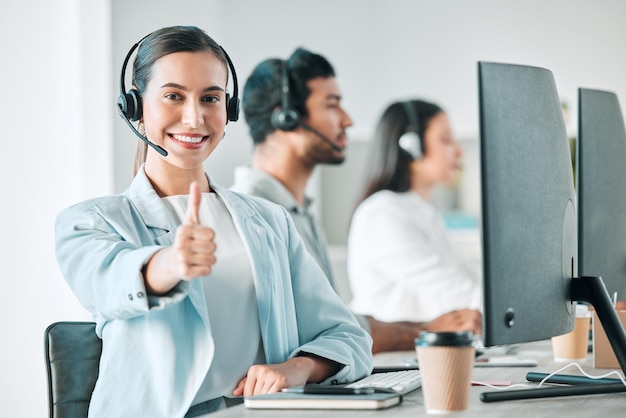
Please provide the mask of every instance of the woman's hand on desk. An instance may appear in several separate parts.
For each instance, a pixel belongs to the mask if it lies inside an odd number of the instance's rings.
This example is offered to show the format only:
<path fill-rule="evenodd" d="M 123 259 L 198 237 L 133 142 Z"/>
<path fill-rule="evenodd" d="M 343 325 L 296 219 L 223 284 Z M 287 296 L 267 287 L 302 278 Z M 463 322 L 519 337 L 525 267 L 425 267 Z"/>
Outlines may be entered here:
<path fill-rule="evenodd" d="M 337 363 L 331 361 L 311 354 L 303 353 L 303 355 L 297 356 L 290 359 L 283 363 L 270 365 L 261 364 L 251 366 L 248 371 L 247 376 L 242 379 L 234 390 L 232 395 L 246 397 L 255 395 L 279 392 L 284 388 L 296 386 L 303 386 L 309 382 L 318 383 L 337 372 L 339 367 Z"/>

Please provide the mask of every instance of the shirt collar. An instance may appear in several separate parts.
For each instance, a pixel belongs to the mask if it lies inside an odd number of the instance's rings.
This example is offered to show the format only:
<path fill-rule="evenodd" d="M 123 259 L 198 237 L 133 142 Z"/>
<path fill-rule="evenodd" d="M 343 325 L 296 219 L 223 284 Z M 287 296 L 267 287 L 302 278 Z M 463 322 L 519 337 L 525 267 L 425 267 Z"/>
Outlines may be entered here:
<path fill-rule="evenodd" d="M 266 172 L 247 166 L 243 166 L 235 168 L 235 184 L 243 184 L 249 188 L 251 184 L 255 194 L 280 205 L 293 212 L 306 212 L 313 202 L 312 198 L 305 196 L 304 201 L 304 207 L 300 207 L 294 197 L 282 183 Z"/>

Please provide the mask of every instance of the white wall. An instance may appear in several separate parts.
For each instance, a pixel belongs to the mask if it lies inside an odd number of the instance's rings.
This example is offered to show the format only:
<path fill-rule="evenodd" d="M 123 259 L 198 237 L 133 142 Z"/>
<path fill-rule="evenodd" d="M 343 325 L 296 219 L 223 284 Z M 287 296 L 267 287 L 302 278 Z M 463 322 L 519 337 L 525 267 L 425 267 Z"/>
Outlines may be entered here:
<path fill-rule="evenodd" d="M 101 0 L 91 0 L 87 11 L 80 0 L 19 0 L 0 6 L 0 41 L 2 56 L 3 99 L 0 103 L 3 148 L 0 154 L 0 176 L 2 183 L 3 203 L 0 207 L 0 217 L 3 221 L 2 268 L 3 297 L 0 306 L 2 342 L 0 346 L 0 385 L 2 389 L 0 415 L 6 417 L 47 417 L 47 392 L 44 363 L 43 333 L 46 326 L 55 320 L 88 318 L 66 286 L 58 270 L 53 251 L 53 221 L 59 210 L 72 203 L 94 195 L 111 192 L 113 166 L 110 154 L 111 123 L 98 100 L 92 102 L 92 97 L 102 97 L 108 89 L 110 27 L 106 2 Z"/>
<path fill-rule="evenodd" d="M 619 0 L 572 0 L 505 2 L 498 0 L 446 0 L 442 1 L 410 0 L 367 2 L 360 0 L 326 0 L 304 1 L 272 0 L 257 1 L 237 0 L 192 0 L 155 6 L 152 0 L 135 0 L 129 5 L 124 0 L 113 0 L 114 43 L 114 72 L 130 46 L 153 28 L 172 23 L 196 24 L 206 29 L 230 54 L 237 68 L 241 87 L 256 64 L 269 57 L 286 58 L 298 45 L 326 55 L 336 68 L 346 107 L 356 123 L 348 132 L 351 140 L 367 140 L 378 117 L 390 101 L 417 96 L 435 101 L 447 110 L 466 152 L 465 167 L 460 193 L 461 208 L 473 214 L 479 213 L 478 129 L 477 60 L 496 61 L 542 66 L 553 71 L 561 97 L 571 108 L 568 129 L 575 133 L 577 88 L 581 86 L 613 90 L 626 102 L 626 56 L 623 52 L 623 41 L 626 37 L 626 3 Z M 232 184 L 233 166 L 249 163 L 251 144 L 244 119 L 228 126 L 226 139 L 205 165 L 214 179 L 225 186 Z M 335 199 L 346 191 L 334 189 L 333 181 L 319 180 L 317 175 L 311 189 L 318 195 L 316 211 L 334 244 L 343 244 L 345 237 L 337 236 L 337 231 L 345 231 L 354 202 L 350 199 Z M 130 180 L 135 139 L 118 117 L 115 122 L 116 136 L 116 190 L 122 191 Z M 338 168 L 321 168 L 322 176 L 342 175 L 352 180 L 336 182 L 336 187 L 360 188 L 361 165 L 354 163 Z M 137 22 L 138 12 L 143 18 Z"/>
<path fill-rule="evenodd" d="M 114 71 L 130 46 L 146 32 L 163 24 L 174 22 L 201 25 L 227 49 L 237 68 L 241 85 L 258 62 L 271 56 L 286 57 L 299 45 L 324 54 L 334 64 L 347 107 L 356 123 L 351 131 L 354 138 L 366 138 L 385 106 L 393 100 L 417 95 L 435 100 L 448 110 L 459 138 L 475 138 L 478 130 L 476 68 L 477 60 L 499 61 L 543 66 L 553 71 L 562 97 L 575 109 L 577 86 L 611 89 L 626 99 L 626 61 L 622 46 L 626 33 L 626 3 L 618 0 L 571 0 L 508 2 L 497 0 L 447 0 L 435 2 L 423 0 L 398 0 L 383 2 L 364 2 L 360 0 L 321 0 L 309 1 L 265 0 L 261 2 L 242 0 L 189 0 L 161 6 L 150 0 L 113 0 L 114 44 Z M 249 144 L 244 120 L 229 129 L 229 143 Z M 216 174 L 225 185 L 231 181 L 230 166 Z M 128 181 L 120 179 L 117 189 L 124 187 Z M 245 155 L 249 149 L 245 148 L 238 153 Z M 245 158 L 228 158 L 237 161 Z"/>
<path fill-rule="evenodd" d="M 135 140 L 114 112 L 120 64 L 130 46 L 156 27 L 173 24 L 193 24 L 203 27 L 225 47 L 235 62 L 242 86 L 255 64 L 270 56 L 286 57 L 299 45 L 326 55 L 337 70 L 346 105 L 356 123 L 351 138 L 366 139 L 379 114 L 390 101 L 417 95 L 435 100 L 447 109 L 460 138 L 477 138 L 476 60 L 502 61 L 543 66 L 552 70 L 563 98 L 575 109 L 577 86 L 611 89 L 626 102 L 626 58 L 622 49 L 626 33 L 626 3 L 620 0 L 569 0 L 504 2 L 497 0 L 445 0 L 441 1 L 403 0 L 368 2 L 360 0 L 263 0 L 186 0 L 173 2 L 149 0 L 15 0 L 0 7 L 3 96 L 0 107 L 4 148 L 0 154 L 0 172 L 4 197 L 0 212 L 4 221 L 2 253 L 4 300 L 0 307 L 3 341 L 0 349 L 2 400 L 0 416 L 30 417 L 46 415 L 46 393 L 42 337 L 45 326 L 59 319 L 86 319 L 86 315 L 69 292 L 57 268 L 53 252 L 53 221 L 60 209 L 87 197 L 121 191 L 131 179 Z M 230 185 L 233 165 L 248 162 L 250 145 L 244 120 L 228 126 L 227 138 L 207 164 L 207 169 L 219 183 Z M 346 202 L 326 200 L 324 214 L 345 209 Z M 329 188 L 328 195 L 336 195 L 332 182 L 320 181 L 319 187 Z M 359 173 L 352 173 L 356 185 Z"/>

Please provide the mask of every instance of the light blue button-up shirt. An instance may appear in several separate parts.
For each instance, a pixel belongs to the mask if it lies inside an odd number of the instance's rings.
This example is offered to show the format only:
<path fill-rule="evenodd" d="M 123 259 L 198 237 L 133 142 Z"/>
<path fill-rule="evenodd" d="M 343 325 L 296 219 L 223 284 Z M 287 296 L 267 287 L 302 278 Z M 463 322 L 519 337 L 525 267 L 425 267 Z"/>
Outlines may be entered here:
<path fill-rule="evenodd" d="M 212 362 L 214 344 L 201 280 L 182 281 L 165 296 L 147 294 L 141 270 L 143 266 L 157 250 L 172 244 L 177 226 L 141 169 L 124 194 L 88 200 L 63 210 L 56 221 L 56 252 L 59 265 L 67 282 L 83 306 L 91 312 L 97 324 L 96 331 L 104 341 L 99 375 L 90 406 L 89 417 L 184 417 Z M 212 184 L 227 207 L 247 249 L 253 273 L 264 352 L 268 364 L 282 363 L 300 352 L 309 352 L 342 364 L 338 373 L 325 382 L 347 382 L 363 377 L 372 370 L 371 338 L 359 325 L 329 284 L 316 262 L 306 250 L 289 214 L 283 208 L 264 200 L 238 194 Z M 228 311 L 217 320 L 228 321 Z"/>

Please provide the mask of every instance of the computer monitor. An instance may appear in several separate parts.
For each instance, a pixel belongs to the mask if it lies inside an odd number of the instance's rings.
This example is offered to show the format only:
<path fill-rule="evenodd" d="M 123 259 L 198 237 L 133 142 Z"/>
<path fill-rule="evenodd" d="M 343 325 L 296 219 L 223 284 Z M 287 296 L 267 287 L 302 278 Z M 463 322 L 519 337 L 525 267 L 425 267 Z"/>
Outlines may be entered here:
<path fill-rule="evenodd" d="M 548 69 L 522 65 L 478 62 L 482 203 L 482 233 L 484 280 L 484 314 L 483 339 L 486 346 L 535 341 L 566 333 L 573 329 L 575 301 L 593 304 L 606 332 L 621 367 L 626 372 L 626 336 L 601 278 L 597 275 L 579 277 L 576 198 L 569 146 L 558 93 L 553 75 Z M 626 386 L 620 385 L 585 385 L 512 391 L 488 392 L 482 394 L 480 399 L 486 402 L 504 400 L 587 394 L 626 390 Z"/>
<path fill-rule="evenodd" d="M 579 129 L 577 141 L 576 164 L 578 208 L 579 218 L 579 271 L 581 275 L 601 275 L 611 298 L 615 293 L 618 300 L 626 300 L 626 131 L 618 97 L 612 92 L 581 88 L 578 92 L 578 103 Z"/>
<path fill-rule="evenodd" d="M 485 346 L 500 345 L 540 340 L 571 331 L 574 325 L 574 305 L 570 299 L 569 289 L 572 278 L 577 276 L 577 222 L 575 204 L 576 199 L 568 139 L 554 77 L 550 71 L 542 68 L 518 65 L 480 62 L 478 66 L 479 82 L 481 179 L 482 189 L 482 232 L 484 283 L 484 317 L 483 338 Z"/>

